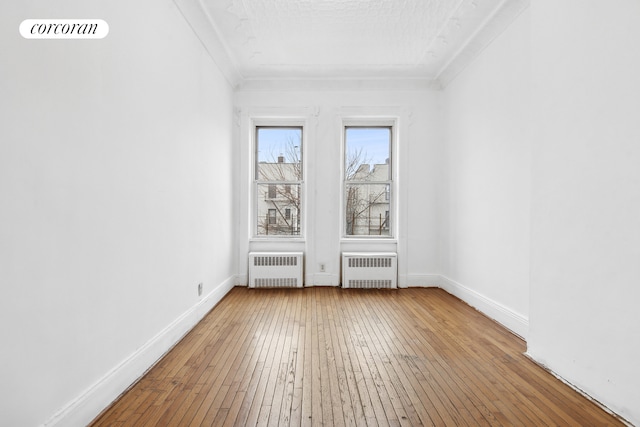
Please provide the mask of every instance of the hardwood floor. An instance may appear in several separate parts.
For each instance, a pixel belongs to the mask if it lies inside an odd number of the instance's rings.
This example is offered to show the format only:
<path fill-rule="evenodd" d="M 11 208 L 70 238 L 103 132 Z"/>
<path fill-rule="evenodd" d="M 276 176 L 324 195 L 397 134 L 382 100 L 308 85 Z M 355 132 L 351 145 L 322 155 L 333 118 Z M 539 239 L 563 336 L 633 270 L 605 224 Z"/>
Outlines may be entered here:
<path fill-rule="evenodd" d="M 228 426 L 263 425 L 282 426 L 315 425 L 338 426 L 348 425 L 523 426 L 602 426 L 623 424 L 558 380 L 524 356 L 524 342 L 464 303 L 439 289 L 365 290 L 320 288 L 257 290 L 239 287 L 233 289 L 189 334 L 132 388 L 94 421 L 93 426 Z"/>

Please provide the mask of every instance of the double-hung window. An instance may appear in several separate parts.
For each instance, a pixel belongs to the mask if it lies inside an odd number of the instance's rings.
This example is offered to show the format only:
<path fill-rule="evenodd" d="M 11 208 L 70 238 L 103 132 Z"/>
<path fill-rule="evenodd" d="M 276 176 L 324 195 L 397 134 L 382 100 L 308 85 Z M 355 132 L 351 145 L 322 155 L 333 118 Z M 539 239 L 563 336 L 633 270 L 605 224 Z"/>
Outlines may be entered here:
<path fill-rule="evenodd" d="M 393 199 L 392 138 L 393 126 L 344 126 L 343 199 L 343 220 L 345 237 L 375 236 L 382 237 L 388 237 L 392 236 L 393 211 L 392 207 Z"/>
<path fill-rule="evenodd" d="M 303 128 L 299 126 L 286 127 L 274 126 L 255 126 L 255 150 L 254 187 L 256 196 L 255 201 L 255 236 L 299 236 L 301 231 L 303 168 L 302 158 Z"/>

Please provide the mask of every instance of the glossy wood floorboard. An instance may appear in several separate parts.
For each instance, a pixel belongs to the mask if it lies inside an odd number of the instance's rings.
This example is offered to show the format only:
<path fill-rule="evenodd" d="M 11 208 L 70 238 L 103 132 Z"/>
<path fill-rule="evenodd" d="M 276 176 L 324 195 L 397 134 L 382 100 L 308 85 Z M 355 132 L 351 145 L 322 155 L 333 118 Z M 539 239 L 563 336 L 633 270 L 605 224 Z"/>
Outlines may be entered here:
<path fill-rule="evenodd" d="M 439 289 L 356 290 L 323 288 L 258 290 L 235 288 L 170 352 L 133 387 L 93 422 L 95 426 L 412 426 L 601 426 L 622 424 L 525 357 L 523 341 L 456 298 Z"/>

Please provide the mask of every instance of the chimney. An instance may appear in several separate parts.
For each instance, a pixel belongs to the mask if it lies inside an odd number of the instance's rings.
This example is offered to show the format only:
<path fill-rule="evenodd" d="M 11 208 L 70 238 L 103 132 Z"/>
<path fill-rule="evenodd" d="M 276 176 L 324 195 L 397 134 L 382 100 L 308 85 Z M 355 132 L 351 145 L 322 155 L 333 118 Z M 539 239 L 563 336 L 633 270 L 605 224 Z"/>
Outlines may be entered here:
<path fill-rule="evenodd" d="M 278 156 L 278 163 L 284 163 L 284 157 L 285 156 L 282 155 Z"/>

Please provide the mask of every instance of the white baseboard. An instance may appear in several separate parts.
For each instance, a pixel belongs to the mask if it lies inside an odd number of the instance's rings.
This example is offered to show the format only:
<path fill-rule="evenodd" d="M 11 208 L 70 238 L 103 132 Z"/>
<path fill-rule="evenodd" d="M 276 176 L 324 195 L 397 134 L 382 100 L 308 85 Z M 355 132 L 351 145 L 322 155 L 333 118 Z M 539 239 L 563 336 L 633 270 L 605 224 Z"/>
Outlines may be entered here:
<path fill-rule="evenodd" d="M 497 302 L 448 278 L 441 275 L 441 283 L 440 287 L 449 293 L 459 298 L 489 317 L 498 322 L 526 341 L 528 336 L 529 322 L 527 318 L 517 313 Z"/>
<path fill-rule="evenodd" d="M 419 287 L 438 287 L 459 298 L 468 304 L 499 323 L 517 335 L 526 340 L 528 335 L 529 325 L 528 319 L 497 302 L 442 275 L 436 274 L 424 274 L 420 275 L 399 275 L 398 280 L 398 284 L 399 288 Z M 306 277 L 305 286 L 339 286 L 339 276 L 328 274 L 311 274 Z"/>
<path fill-rule="evenodd" d="M 235 285 L 238 286 L 248 286 L 248 275 L 246 274 L 240 274 L 235 276 Z"/>
<path fill-rule="evenodd" d="M 314 274 L 310 274 L 306 275 L 305 280 L 305 287 L 318 286 L 339 286 L 340 280 L 339 275 L 326 273 L 318 273 Z"/>
<path fill-rule="evenodd" d="M 598 406 L 603 410 L 619 420 L 623 424 L 630 427 L 633 427 L 635 424 L 623 417 L 620 413 L 629 412 L 622 408 L 623 409 L 618 408 L 619 412 L 613 410 L 603 403 L 603 400 L 595 397 L 567 379 L 560 375 L 549 366 L 543 359 L 536 355 L 531 353 L 529 347 L 524 355 L 536 364 L 562 382 Z"/>
<path fill-rule="evenodd" d="M 398 279 L 399 283 L 398 284 L 400 288 L 419 287 L 440 287 L 441 280 L 441 276 L 437 274 L 424 274 L 422 275 L 400 275 Z"/>
<path fill-rule="evenodd" d="M 142 376 L 187 333 L 236 285 L 247 285 L 247 275 L 236 275 L 229 278 L 219 285 L 195 305 L 183 314 L 129 357 L 109 372 L 101 379 L 79 396 L 52 416 L 43 426 L 67 426 L 86 425 L 90 422 Z M 526 339 L 529 327 L 527 319 L 498 303 L 442 275 L 434 274 L 430 275 L 407 275 L 399 277 L 399 287 L 439 287 L 469 304 L 520 336 Z M 306 286 L 338 286 L 340 277 L 334 274 L 315 274 L 307 276 Z"/>
<path fill-rule="evenodd" d="M 236 277 L 232 276 L 219 285 L 195 305 L 184 313 L 139 349 L 118 365 L 83 393 L 51 417 L 43 426 L 83 426 L 88 424 L 142 376 L 211 310 L 233 287 L 236 281 Z"/>

